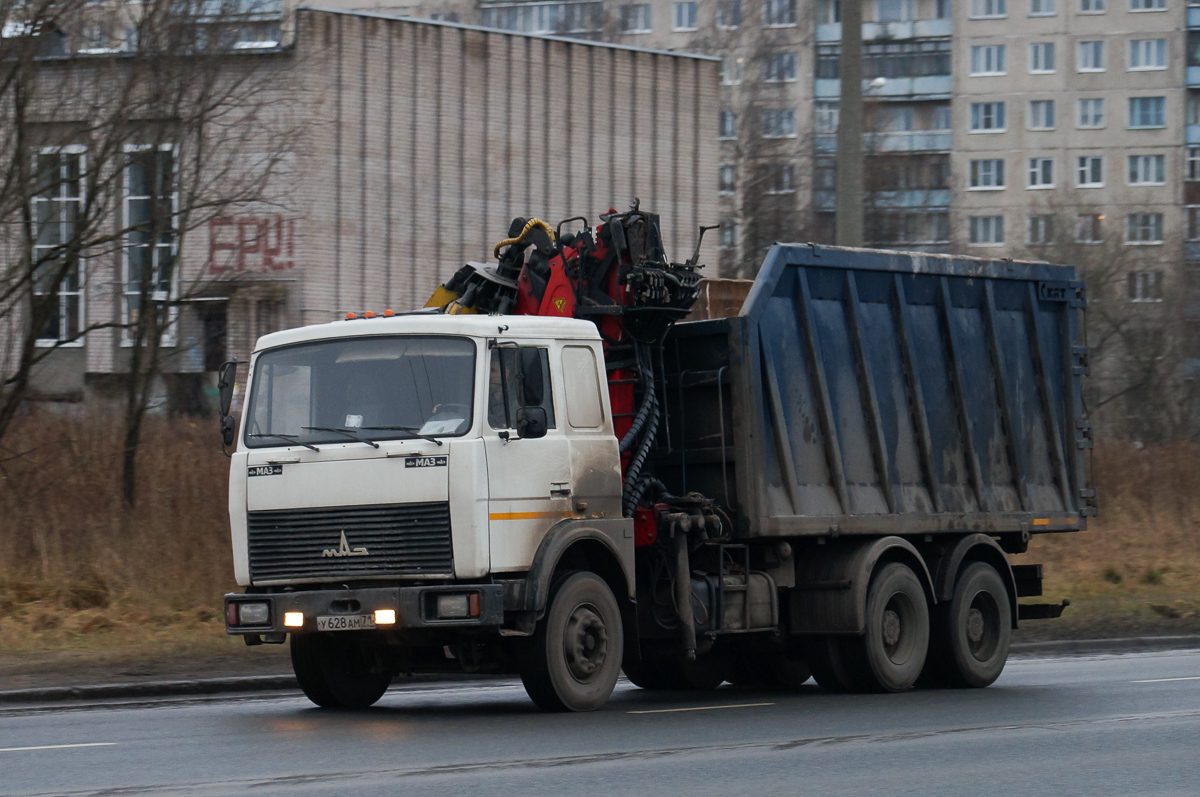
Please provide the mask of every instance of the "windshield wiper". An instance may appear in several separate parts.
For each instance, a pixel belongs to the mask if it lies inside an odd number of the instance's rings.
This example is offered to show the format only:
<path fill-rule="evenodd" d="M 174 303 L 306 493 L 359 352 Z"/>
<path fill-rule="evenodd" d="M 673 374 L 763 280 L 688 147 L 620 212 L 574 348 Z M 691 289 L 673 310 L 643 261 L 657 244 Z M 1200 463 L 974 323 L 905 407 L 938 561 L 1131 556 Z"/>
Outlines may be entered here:
<path fill-rule="evenodd" d="M 249 434 L 248 437 L 259 438 L 274 438 L 288 441 L 319 453 L 319 449 L 315 446 L 298 440 L 298 435 L 278 434 Z"/>
<path fill-rule="evenodd" d="M 418 428 L 403 426 L 374 426 L 370 427 L 361 427 L 367 430 L 390 431 L 403 431 L 407 432 L 414 437 L 426 440 L 434 443 L 439 446 L 443 446 L 443 442 L 437 438 L 420 432 Z"/>
<path fill-rule="evenodd" d="M 359 436 L 348 430 L 328 427 L 304 426 L 300 428 L 307 430 L 331 432 L 341 434 L 353 440 L 370 445 L 376 449 L 380 448 L 379 444 L 369 439 Z"/>

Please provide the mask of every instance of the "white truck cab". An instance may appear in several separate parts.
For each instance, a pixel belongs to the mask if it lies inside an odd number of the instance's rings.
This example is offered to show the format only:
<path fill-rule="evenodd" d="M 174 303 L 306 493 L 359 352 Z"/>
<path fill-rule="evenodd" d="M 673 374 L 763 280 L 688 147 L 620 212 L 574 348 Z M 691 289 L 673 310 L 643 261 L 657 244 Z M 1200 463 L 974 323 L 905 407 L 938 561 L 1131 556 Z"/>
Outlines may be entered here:
<path fill-rule="evenodd" d="M 550 584 L 538 582 L 538 556 L 553 547 L 547 539 L 554 528 L 563 541 L 590 538 L 604 544 L 632 586 L 633 522 L 622 517 L 620 460 L 609 403 L 601 338 L 594 323 L 573 318 L 420 314 L 359 318 L 279 332 L 261 338 L 253 352 L 243 412 L 231 467 L 229 502 L 236 579 L 247 593 L 227 596 L 227 629 L 253 643 L 283 641 L 287 632 L 297 636 L 329 637 L 322 631 L 393 631 L 397 635 L 441 627 L 438 649 L 457 639 L 456 630 L 488 631 L 491 637 L 531 635 Z M 345 695 L 331 703 L 353 704 Z"/>

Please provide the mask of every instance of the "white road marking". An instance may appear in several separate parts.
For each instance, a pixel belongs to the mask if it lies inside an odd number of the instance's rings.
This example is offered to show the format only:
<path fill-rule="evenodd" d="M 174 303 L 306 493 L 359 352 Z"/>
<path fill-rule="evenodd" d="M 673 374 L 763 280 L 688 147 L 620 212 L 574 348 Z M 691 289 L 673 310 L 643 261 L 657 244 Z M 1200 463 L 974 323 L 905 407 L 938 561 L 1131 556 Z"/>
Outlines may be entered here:
<path fill-rule="evenodd" d="M 773 702 L 760 702 L 762 703 L 735 704 L 695 707 L 687 707 L 666 709 L 629 711 L 627 714 L 647 714 L 670 713 L 721 709 L 770 706 L 775 705 Z"/>
<path fill-rule="evenodd" d="M 1166 678 L 1158 679 L 1135 680 L 1131 683 L 1161 683 L 1168 682 L 1191 681 L 1200 680 L 1200 676 L 1191 676 L 1187 677 Z"/>
<path fill-rule="evenodd" d="M 0 748 L 0 753 L 8 752 L 29 751 L 93 747 L 108 746 L 113 746 L 118 743 L 79 743 L 77 744 L 47 745 L 22 747 Z"/>

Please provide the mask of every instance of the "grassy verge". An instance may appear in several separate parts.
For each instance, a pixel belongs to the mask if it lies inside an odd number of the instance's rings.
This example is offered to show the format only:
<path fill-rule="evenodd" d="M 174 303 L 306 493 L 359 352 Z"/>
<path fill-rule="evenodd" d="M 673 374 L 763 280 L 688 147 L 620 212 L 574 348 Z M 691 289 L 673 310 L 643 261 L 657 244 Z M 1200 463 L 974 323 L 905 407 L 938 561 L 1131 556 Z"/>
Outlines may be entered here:
<path fill-rule="evenodd" d="M 224 634 L 220 614 L 221 594 L 234 588 L 226 506 L 228 460 L 220 454 L 214 424 L 151 418 L 141 451 L 138 503 L 132 510 L 121 505 L 119 487 L 120 422 L 114 418 L 80 419 L 42 412 L 27 416 L 0 446 L 0 673 L 35 669 L 45 663 L 115 662 L 175 657 L 237 657 L 249 661 L 270 659 L 279 649 L 248 651 Z M 1043 562 L 1046 567 L 1046 600 L 1072 599 L 1073 604 L 1062 620 L 1031 623 L 1019 633 L 1025 639 L 1200 631 L 1200 447 L 1188 443 L 1139 449 L 1128 443 L 1106 442 L 1096 448 L 1094 474 L 1102 511 L 1085 532 L 1037 537 L 1020 562 Z"/>

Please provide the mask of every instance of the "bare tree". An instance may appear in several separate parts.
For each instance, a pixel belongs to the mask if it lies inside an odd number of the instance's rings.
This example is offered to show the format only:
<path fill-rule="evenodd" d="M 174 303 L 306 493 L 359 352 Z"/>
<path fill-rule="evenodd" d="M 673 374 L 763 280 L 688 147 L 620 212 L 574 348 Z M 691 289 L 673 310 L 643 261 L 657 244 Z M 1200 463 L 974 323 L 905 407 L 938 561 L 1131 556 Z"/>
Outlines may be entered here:
<path fill-rule="evenodd" d="M 124 411 L 123 498 L 131 506 L 136 500 L 136 460 L 143 420 L 167 359 L 173 355 L 181 309 L 192 298 L 213 289 L 214 278 L 199 263 L 200 246 L 189 248 L 190 234 L 238 208 L 276 200 L 276 180 L 287 163 L 297 130 L 289 121 L 288 84 L 269 56 L 236 48 L 247 6 L 234 0 L 150 0 L 133 17 L 122 7 L 96 8 L 86 0 L 38 0 L 40 5 L 0 0 L 6 20 L 0 91 L 4 128 L 0 145 L 4 166 L 0 212 L 4 257 L 0 273 L 0 316 L 7 338 L 0 370 L 0 437 L 6 431 L 26 395 L 33 370 L 55 350 L 103 327 L 120 329 L 125 383 Z M 111 314 L 93 311 L 85 321 L 79 313 L 78 298 L 90 280 L 94 291 L 108 267 L 114 271 Z M 118 22 L 104 26 L 94 21 L 103 13 L 121 15 Z M 105 29 L 122 30 L 122 38 L 96 42 Z M 87 36 L 68 36 L 71 30 L 94 31 Z"/>

